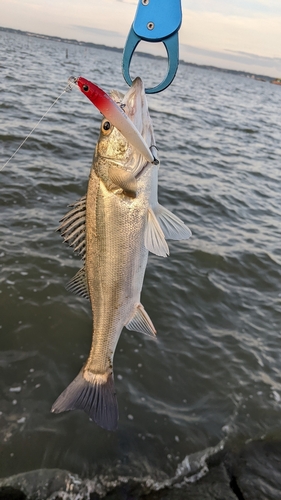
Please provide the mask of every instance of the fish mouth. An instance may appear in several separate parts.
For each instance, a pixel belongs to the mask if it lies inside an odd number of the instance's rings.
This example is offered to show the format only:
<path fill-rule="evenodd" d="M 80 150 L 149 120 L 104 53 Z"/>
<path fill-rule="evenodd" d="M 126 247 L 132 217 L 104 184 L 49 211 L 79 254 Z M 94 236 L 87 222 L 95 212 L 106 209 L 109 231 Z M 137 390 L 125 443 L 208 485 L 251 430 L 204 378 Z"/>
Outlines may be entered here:
<path fill-rule="evenodd" d="M 134 124 L 150 148 L 152 142 L 148 140 L 150 135 L 153 135 L 147 133 L 150 128 L 152 133 L 152 127 L 150 118 L 148 108 L 143 81 L 139 76 L 133 82 L 131 88 L 128 90 L 123 99 L 121 105 L 127 115 Z"/>
<path fill-rule="evenodd" d="M 150 150 L 153 160 L 148 160 L 148 155 L 145 156 L 133 147 L 130 147 L 130 139 L 126 137 L 127 148 L 126 157 L 128 170 L 136 177 L 140 177 L 146 169 L 148 165 L 155 164 L 156 166 L 159 162 L 157 156 L 157 150 L 154 137 L 152 122 L 149 114 L 148 105 L 145 92 L 144 84 L 141 78 L 137 76 L 130 87 L 124 95 L 115 90 L 111 92 L 111 96 L 116 103 L 121 107 L 128 118 L 133 124 L 141 136 L 144 142 Z M 110 157 L 107 150 L 107 154 L 102 156 L 104 160 L 109 160 L 117 166 L 122 168 L 123 158 Z"/>
<path fill-rule="evenodd" d="M 157 165 L 159 162 L 157 156 L 157 149 L 155 145 L 155 141 L 152 123 L 149 113 L 147 99 L 146 97 L 144 83 L 140 77 L 136 77 L 133 82 L 131 87 L 124 96 L 121 105 L 125 112 L 142 136 L 145 142 L 151 151 L 152 155 L 154 159 L 153 163 Z M 147 162 L 139 164 L 134 173 L 139 177 L 143 172 L 143 171 L 147 166 Z"/>

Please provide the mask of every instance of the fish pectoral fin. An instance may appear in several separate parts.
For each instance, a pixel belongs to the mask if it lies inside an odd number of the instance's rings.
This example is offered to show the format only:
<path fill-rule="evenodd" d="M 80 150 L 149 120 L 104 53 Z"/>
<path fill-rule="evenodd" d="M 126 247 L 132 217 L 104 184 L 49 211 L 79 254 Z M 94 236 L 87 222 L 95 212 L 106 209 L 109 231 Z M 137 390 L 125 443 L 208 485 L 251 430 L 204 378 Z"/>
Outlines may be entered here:
<path fill-rule="evenodd" d="M 163 205 L 158 204 L 154 212 L 164 234 L 167 239 L 178 240 L 184 240 L 189 238 L 192 234 L 189 228 L 176 216 L 171 212 L 162 206 Z"/>
<path fill-rule="evenodd" d="M 165 239 L 165 235 L 153 210 L 149 207 L 147 217 L 147 222 L 145 230 L 144 241 L 145 247 L 151 252 L 159 256 L 166 257 L 169 253 L 169 248 Z"/>
<path fill-rule="evenodd" d="M 83 266 L 67 284 L 66 287 L 67 290 L 73 292 L 73 293 L 89 300 L 90 300 L 88 286 L 86 274 L 85 270 L 85 266 Z"/>
<path fill-rule="evenodd" d="M 155 338 L 156 334 L 156 330 L 149 316 L 142 305 L 143 304 L 138 304 L 135 309 L 134 314 L 130 321 L 125 325 L 128 330 L 131 330 L 139 332 L 146 334 Z"/>
<path fill-rule="evenodd" d="M 137 182 L 135 178 L 131 173 L 124 170 L 121 168 L 115 167 L 109 167 L 108 172 L 108 176 L 111 182 L 122 189 L 124 194 L 132 198 L 136 198 L 137 186 Z"/>

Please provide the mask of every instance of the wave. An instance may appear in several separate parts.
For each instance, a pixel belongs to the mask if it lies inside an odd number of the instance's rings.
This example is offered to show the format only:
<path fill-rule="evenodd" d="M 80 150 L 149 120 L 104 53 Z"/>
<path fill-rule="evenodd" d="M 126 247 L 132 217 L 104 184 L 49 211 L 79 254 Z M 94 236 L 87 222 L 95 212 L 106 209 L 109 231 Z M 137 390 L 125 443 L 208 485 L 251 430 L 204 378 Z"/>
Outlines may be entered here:
<path fill-rule="evenodd" d="M 37 500 L 91 500 L 94 498 L 93 494 L 97 494 L 98 498 L 105 497 L 108 493 L 115 494 L 117 498 L 138 498 L 143 495 L 148 495 L 153 492 L 159 492 L 165 490 L 180 489 L 191 483 L 195 483 L 207 474 L 209 470 L 208 461 L 221 453 L 224 448 L 225 441 L 223 440 L 215 446 L 208 448 L 200 452 L 187 455 L 184 459 L 178 466 L 175 472 L 171 477 L 167 477 L 164 473 L 158 471 L 153 474 L 142 477 L 135 475 L 118 474 L 118 467 L 111 474 L 105 475 L 101 474 L 89 479 L 90 478 L 83 479 L 78 475 L 65 470 L 55 469 L 41 469 L 15 475 L 8 478 L 0 479 L 0 493 L 9 487 L 19 491 L 26 495 L 28 499 Z M 126 491 L 126 496 L 122 497 Z M 119 496 L 122 491 L 122 496 Z"/>

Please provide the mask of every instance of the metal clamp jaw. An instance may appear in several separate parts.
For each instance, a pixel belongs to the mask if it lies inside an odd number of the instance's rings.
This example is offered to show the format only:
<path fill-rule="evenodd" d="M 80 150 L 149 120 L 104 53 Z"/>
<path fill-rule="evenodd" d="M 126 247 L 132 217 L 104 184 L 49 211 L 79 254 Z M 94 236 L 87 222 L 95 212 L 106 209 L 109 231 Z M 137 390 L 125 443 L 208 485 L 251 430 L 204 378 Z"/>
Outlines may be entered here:
<path fill-rule="evenodd" d="M 181 0 L 139 0 L 135 18 L 127 39 L 123 53 L 123 61 L 122 66 L 124 79 L 131 87 L 132 83 L 129 71 L 131 60 L 135 50 L 140 41 L 157 42 L 163 42 L 167 52 L 168 60 L 168 71 L 163 81 L 155 87 L 145 89 L 146 94 L 151 94 L 159 92 L 163 90 L 169 86 L 173 80 L 177 72 L 179 57 L 179 52 L 178 31 L 181 25 L 182 18 L 181 5 Z"/>

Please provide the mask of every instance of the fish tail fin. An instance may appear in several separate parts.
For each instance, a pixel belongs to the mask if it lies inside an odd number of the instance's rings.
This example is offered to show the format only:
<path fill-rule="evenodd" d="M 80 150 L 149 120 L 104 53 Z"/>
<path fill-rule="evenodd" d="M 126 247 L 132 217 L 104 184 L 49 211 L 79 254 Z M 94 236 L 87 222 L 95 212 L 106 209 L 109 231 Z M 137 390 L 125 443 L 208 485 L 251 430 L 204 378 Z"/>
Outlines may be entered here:
<path fill-rule="evenodd" d="M 86 380 L 83 375 L 83 369 L 77 376 L 61 394 L 54 403 L 51 410 L 54 413 L 58 413 L 66 411 L 78 409 L 83 410 L 87 413 L 94 422 L 104 429 L 112 431 L 117 429 L 118 421 L 118 407 L 116 393 L 112 374 L 109 374 L 107 378 L 103 383 L 99 380 L 95 382 Z"/>

